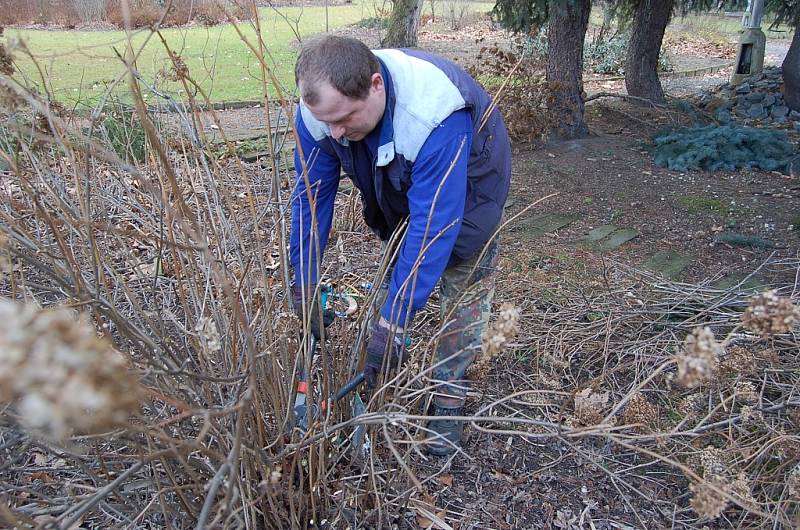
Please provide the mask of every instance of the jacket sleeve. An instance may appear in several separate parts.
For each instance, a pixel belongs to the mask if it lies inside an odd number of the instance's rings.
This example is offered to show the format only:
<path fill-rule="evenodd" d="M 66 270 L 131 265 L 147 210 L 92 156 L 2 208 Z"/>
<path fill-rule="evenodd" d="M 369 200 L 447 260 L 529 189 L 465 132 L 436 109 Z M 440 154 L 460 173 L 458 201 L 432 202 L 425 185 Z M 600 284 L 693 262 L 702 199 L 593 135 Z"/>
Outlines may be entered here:
<path fill-rule="evenodd" d="M 423 307 L 446 267 L 462 224 L 467 190 L 467 166 L 472 140 L 472 126 L 469 114 L 465 109 L 452 114 L 433 131 L 426 141 L 412 167 L 411 186 L 407 193 L 410 215 L 408 228 L 389 286 L 388 297 L 381 311 L 382 317 L 403 327 L 413 313 Z"/>
<path fill-rule="evenodd" d="M 340 177 L 340 163 L 335 154 L 315 140 L 304 123 L 300 112 L 298 111 L 295 123 L 308 178 L 308 188 L 303 173 L 303 165 L 300 158 L 301 152 L 299 148 L 295 150 L 296 183 L 291 197 L 292 221 L 290 240 L 290 258 L 295 277 L 295 282 L 299 285 L 316 285 L 319 278 L 319 267 L 328 239 L 334 208 L 334 203 Z M 315 211 L 312 216 L 312 205 Z"/>

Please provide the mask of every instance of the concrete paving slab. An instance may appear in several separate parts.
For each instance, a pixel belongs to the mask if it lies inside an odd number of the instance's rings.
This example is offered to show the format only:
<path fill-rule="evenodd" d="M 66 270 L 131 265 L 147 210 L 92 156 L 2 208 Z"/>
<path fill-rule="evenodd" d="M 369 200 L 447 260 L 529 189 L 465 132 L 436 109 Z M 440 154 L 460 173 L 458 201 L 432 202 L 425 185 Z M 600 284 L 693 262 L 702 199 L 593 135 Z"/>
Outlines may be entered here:
<path fill-rule="evenodd" d="M 645 267 L 669 279 L 676 279 L 680 274 L 688 265 L 691 261 L 690 257 L 681 255 L 670 249 L 666 249 L 658 252 L 654 255 L 645 263 Z"/>
<path fill-rule="evenodd" d="M 614 225 L 602 225 L 591 230 L 587 235 L 582 238 L 582 241 L 593 243 L 597 242 L 605 238 L 618 229 L 618 227 Z"/>
<path fill-rule="evenodd" d="M 739 273 L 728 275 L 713 284 L 712 287 L 722 290 L 728 290 L 732 289 L 738 285 L 736 291 L 747 292 L 758 292 L 767 288 L 767 284 L 758 278 L 753 276 L 747 278 L 748 274 Z"/>
<path fill-rule="evenodd" d="M 638 236 L 639 232 L 633 228 L 622 228 L 608 235 L 608 238 L 598 243 L 598 250 L 602 252 L 606 252 L 617 248 Z"/>
<path fill-rule="evenodd" d="M 523 236 L 529 239 L 534 239 L 548 233 L 554 232 L 570 224 L 581 216 L 574 214 L 564 214 L 550 213 L 523 220 L 520 224 Z"/>

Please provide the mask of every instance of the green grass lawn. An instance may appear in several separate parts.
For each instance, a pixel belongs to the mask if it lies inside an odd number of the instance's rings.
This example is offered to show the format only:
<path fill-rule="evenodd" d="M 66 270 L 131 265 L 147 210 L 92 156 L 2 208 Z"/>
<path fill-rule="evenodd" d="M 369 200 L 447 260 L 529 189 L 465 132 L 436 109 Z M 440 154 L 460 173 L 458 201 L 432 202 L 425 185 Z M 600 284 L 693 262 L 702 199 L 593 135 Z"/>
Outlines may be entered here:
<path fill-rule="evenodd" d="M 743 29 L 740 17 L 721 16 L 713 14 L 696 15 L 690 14 L 685 17 L 677 16 L 671 20 L 668 31 L 703 37 L 716 42 L 725 43 L 738 41 Z M 771 29 L 773 19 L 765 16 L 760 27 L 769 40 L 791 39 L 792 35 L 792 28 L 784 25 Z"/>
<path fill-rule="evenodd" d="M 715 42 L 724 43 L 737 42 L 742 31 L 741 16 L 725 16 L 714 13 L 699 14 L 695 13 L 690 13 L 685 16 L 676 15 L 672 17 L 667 28 L 667 33 L 684 34 L 691 36 L 699 36 Z M 762 29 L 769 40 L 791 39 L 793 28 L 783 25 L 774 29 L 769 28 L 773 20 L 770 16 L 765 16 L 762 21 Z M 589 35 L 602 25 L 604 11 L 602 7 L 594 6 L 591 12 Z M 616 24 L 615 20 L 612 24 Z"/>
<path fill-rule="evenodd" d="M 117 78 L 125 75 L 125 68 L 114 51 L 124 54 L 127 35 L 121 31 L 51 31 L 7 29 L 5 35 L 7 41 L 16 37 L 23 41 L 36 59 L 52 92 L 58 100 L 68 104 L 76 102 L 90 103 L 98 100 Z M 261 96 L 260 70 L 257 59 L 230 24 L 210 28 L 202 27 L 163 29 L 162 34 L 170 47 L 179 54 L 188 67 L 191 77 L 198 81 L 213 101 L 258 100 Z M 293 89 L 293 67 L 297 52 L 295 35 L 292 26 L 303 36 L 325 31 L 325 11 L 323 7 L 288 7 L 280 9 L 280 14 L 270 8 L 260 9 L 263 38 L 270 53 L 268 62 L 284 85 Z M 137 66 L 143 78 L 179 99 L 185 99 L 179 83 L 165 79 L 171 64 L 159 37 L 148 30 L 136 32 L 132 39 L 134 50 L 141 51 Z M 370 3 L 358 2 L 329 8 L 329 25 L 331 29 L 356 22 L 373 15 Z M 17 65 L 31 84 L 41 87 L 43 79 L 33 61 L 17 50 L 14 54 Z M 256 32 L 250 23 L 243 23 L 239 26 L 249 42 L 256 43 Z M 114 91 L 126 100 L 128 89 L 125 80 Z"/>

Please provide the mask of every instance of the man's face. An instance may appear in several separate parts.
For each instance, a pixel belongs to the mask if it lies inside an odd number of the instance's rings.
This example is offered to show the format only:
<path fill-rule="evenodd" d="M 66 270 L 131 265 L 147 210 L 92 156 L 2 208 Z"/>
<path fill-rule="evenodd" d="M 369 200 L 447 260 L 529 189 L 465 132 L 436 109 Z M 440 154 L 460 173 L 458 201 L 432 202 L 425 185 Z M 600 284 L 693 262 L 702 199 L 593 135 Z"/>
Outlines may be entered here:
<path fill-rule="evenodd" d="M 342 94 L 328 83 L 315 87 L 319 98 L 316 105 L 305 105 L 315 118 L 327 124 L 330 128 L 332 137 L 337 140 L 343 137 L 351 141 L 360 141 L 375 128 L 382 117 L 385 109 L 385 93 L 383 79 L 379 72 L 372 75 L 368 96 L 364 99 L 353 99 Z"/>

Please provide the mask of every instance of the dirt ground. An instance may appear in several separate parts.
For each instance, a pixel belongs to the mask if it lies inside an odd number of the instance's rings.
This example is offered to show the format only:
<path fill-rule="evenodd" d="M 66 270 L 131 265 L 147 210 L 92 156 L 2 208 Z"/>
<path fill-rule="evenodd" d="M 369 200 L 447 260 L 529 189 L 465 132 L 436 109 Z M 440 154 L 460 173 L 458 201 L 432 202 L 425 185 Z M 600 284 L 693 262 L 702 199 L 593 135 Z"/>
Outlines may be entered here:
<path fill-rule="evenodd" d="M 514 144 L 512 189 L 507 211 L 508 226 L 503 230 L 502 265 L 496 302 L 513 301 L 527 311 L 546 311 L 531 285 L 543 283 L 591 288 L 604 280 L 610 265 L 648 271 L 655 255 L 668 251 L 685 265 L 667 280 L 694 285 L 734 284 L 766 263 L 800 256 L 800 179 L 776 172 L 744 170 L 734 172 L 672 171 L 656 166 L 645 147 L 655 132 L 682 119 L 672 112 L 643 108 L 612 97 L 590 102 L 585 113 L 592 134 L 586 138 L 543 145 Z M 623 453 L 595 441 L 529 440 L 484 432 L 474 427 L 468 429 L 463 455 L 449 461 L 413 458 L 409 463 L 424 481 L 441 518 L 458 530 L 551 528 L 564 529 L 659 528 L 688 527 L 692 516 L 687 482 L 681 473 L 632 453 Z M 476 381 L 467 406 L 468 415 L 511 392 L 523 380 L 528 387 L 546 386 L 535 359 L 518 353 L 517 357 L 494 364 L 490 373 Z M 452 35 L 428 29 L 421 33 L 421 46 L 463 62 L 471 60 L 483 42 L 506 39 L 505 35 L 480 21 Z M 702 77 L 667 79 L 664 84 L 669 93 L 683 97 L 726 81 L 729 69 Z M 220 111 L 222 127 L 259 127 L 264 120 L 261 108 Z M 594 229 L 630 229 L 633 237 L 618 246 L 601 249 L 586 243 Z M 794 270 L 765 267 L 750 281 L 798 287 Z M 548 214 L 570 219 L 562 226 L 541 232 L 528 221 Z M 606 91 L 624 93 L 623 83 L 617 79 L 587 84 L 587 92 Z M 374 46 L 378 37 L 373 31 L 352 28 L 346 31 Z M 696 67 L 704 58 L 685 54 L 675 62 Z M 627 471 L 614 473 L 597 463 L 609 458 Z M 742 245 L 719 237 L 734 233 L 757 243 Z M 414 527 L 414 511 L 395 523 L 400 528 Z M 734 521 L 723 519 L 706 527 L 721 528 L 733 526 Z M 780 62 L 781 46 L 771 49 L 770 61 Z M 527 205 L 549 195 L 553 196 L 521 214 Z M 520 293 L 532 297 L 520 304 Z M 710 64 L 719 64 L 721 57 L 714 57 Z M 359 244 L 375 244 L 368 237 Z M 637 470 L 647 465 L 648 473 Z"/>
<path fill-rule="evenodd" d="M 768 259 L 797 256 L 800 249 L 797 202 L 800 195 L 800 181 L 787 175 L 762 171 L 709 173 L 704 171 L 676 172 L 657 167 L 642 146 L 647 139 L 640 120 L 666 119 L 624 103 L 598 101 L 587 109 L 592 137 L 533 148 L 516 144 L 510 215 L 535 199 L 556 193 L 505 230 L 504 263 L 500 283 L 519 281 L 519 275 L 508 278 L 510 270 L 529 270 L 528 281 L 536 283 L 537 273 L 588 289 L 600 282 L 610 262 L 641 269 L 657 251 L 672 250 L 691 259 L 676 281 L 709 285 L 727 277 L 737 282 Z M 665 468 L 662 473 L 673 478 L 659 483 L 633 473 L 620 480 L 562 441 L 525 442 L 472 431 L 464 450 L 473 459 L 456 459 L 448 471 L 453 477 L 453 487 L 441 487 L 440 499 L 453 510 L 452 519 L 460 522 L 459 528 L 671 528 L 686 515 L 689 496 L 684 478 Z M 520 373 L 537 379 L 536 361 L 499 363 L 471 403 L 472 411 L 520 385 Z M 580 240 L 593 229 L 606 225 L 634 227 L 639 234 L 627 243 L 605 254 L 587 250 Z M 576 221 L 561 229 L 532 239 L 527 238 L 523 218 L 551 212 L 578 216 Z M 776 248 L 753 248 L 715 242 L 715 235 L 732 230 L 774 242 Z M 793 270 L 760 271 L 760 282 L 797 286 Z M 609 454 L 609 448 L 588 446 L 583 454 Z M 632 468 L 641 463 L 635 456 L 620 455 Z M 709 527 L 726 528 L 734 522 L 725 520 Z M 520 290 L 512 289 L 507 298 L 513 300 Z M 506 298 L 502 290 L 498 291 L 500 301 Z M 683 514 L 673 512 L 682 505 Z"/>
<path fill-rule="evenodd" d="M 404 462 L 422 483 L 426 505 L 442 524 L 421 515 L 418 503 L 390 522 L 361 521 L 361 528 L 489 530 L 536 529 L 582 530 L 696 528 L 756 527 L 759 521 L 740 510 L 730 510 L 716 520 L 699 520 L 690 503 L 693 493 L 684 472 L 645 453 L 627 449 L 601 436 L 555 436 L 534 422 L 580 429 L 597 424 L 579 424 L 573 407 L 576 390 L 605 387 L 619 400 L 632 382 L 631 372 L 652 368 L 652 350 L 626 351 L 619 344 L 644 345 L 621 320 L 602 314 L 615 301 L 624 316 L 627 302 L 644 305 L 635 289 L 655 286 L 691 294 L 708 289 L 739 291 L 750 287 L 783 286 L 796 295 L 800 286 L 800 273 L 795 265 L 800 257 L 800 178 L 778 172 L 743 170 L 732 172 L 674 171 L 658 167 L 646 148 L 657 131 L 687 121 L 679 111 L 645 108 L 616 97 L 603 97 L 587 104 L 586 117 L 591 134 L 581 139 L 543 144 L 514 142 L 511 191 L 505 214 L 495 306 L 508 302 L 519 308 L 522 328 L 513 343 L 484 369 L 475 371 L 464 414 L 484 418 L 493 416 L 531 420 L 522 426 L 501 420 L 467 426 L 462 453 L 448 459 L 413 454 Z M 335 219 L 334 229 L 348 237 L 332 237 L 327 260 L 338 260 L 339 269 L 359 281 L 371 278 L 381 247 L 358 218 L 358 198 L 342 185 L 340 202 L 348 211 Z M 509 36 L 480 16 L 456 32 L 437 24 L 423 27 L 419 46 L 468 65 L 486 44 L 509 46 Z M 676 70 L 730 64 L 733 48 L 698 40 L 667 39 Z M 664 77 L 663 86 L 672 97 L 688 97 L 727 81 L 729 68 L 696 77 Z M 264 130 L 264 109 L 258 108 L 217 111 L 221 130 Z M 438 326 L 437 294 L 418 316 L 413 334 L 426 338 Z M 607 92 L 624 95 L 624 82 L 611 76 L 588 75 L 586 93 Z M 384 443 L 374 448 L 378 477 L 404 473 Z M 655 386 L 648 390 L 657 412 L 649 423 L 670 422 L 667 391 Z M 788 46 L 788 40 L 768 44 L 767 64 L 780 64 Z M 353 26 L 341 32 L 378 46 L 378 32 Z M 350 468 L 337 477 L 330 504 L 335 504 L 349 486 Z M 586 307 L 564 328 L 561 319 L 570 303 Z M 796 446 L 783 463 L 767 462 L 773 467 L 798 465 L 800 452 Z M 257 180 L 264 172 L 257 162 L 246 162 L 247 174 Z M 664 330 L 675 345 L 685 335 L 686 327 Z M 689 451 L 701 452 L 709 440 L 698 436 L 698 443 L 686 442 Z M 800 427 L 798 414 L 789 432 L 775 435 L 791 440 Z M 586 332 L 586 338 L 559 337 L 559 329 L 566 333 Z M 363 483 L 351 488 L 352 495 L 366 497 Z M 348 528 L 342 518 L 323 528 Z M 350 323 L 338 322 L 331 331 L 335 335 Z M 790 130 L 790 140 L 797 145 L 800 133 Z M 610 329 L 592 332 L 607 322 Z M 398 432 L 397 439 L 408 439 L 407 433 Z M 629 441 L 638 433 L 628 430 Z"/>
<path fill-rule="evenodd" d="M 779 173 L 754 170 L 730 172 L 672 171 L 656 166 L 644 147 L 656 131 L 674 123 L 674 114 L 642 108 L 611 97 L 590 102 L 585 113 L 592 133 L 588 138 L 537 146 L 515 143 L 512 189 L 507 218 L 511 218 L 532 202 L 548 195 L 555 195 L 509 223 L 504 232 L 502 286 L 522 280 L 534 283 L 543 275 L 554 281 L 589 286 L 601 282 L 610 263 L 647 271 L 648 260 L 661 251 L 675 252 L 687 265 L 672 279 L 686 284 L 711 285 L 721 281 L 736 283 L 768 260 L 797 257 L 800 250 L 800 179 Z M 539 442 L 491 434 L 468 428 L 465 455 L 450 462 L 413 460 L 414 469 L 428 480 L 427 487 L 442 517 L 456 529 L 594 528 L 683 528 L 691 517 L 688 485 L 680 473 L 650 464 L 650 473 L 634 472 L 645 461 L 639 455 L 614 453 L 609 447 L 588 442 L 572 445 L 562 441 L 544 440 Z M 529 383 L 539 377 L 535 358 L 497 363 L 492 373 L 476 384 L 466 411 L 471 415 L 487 403 L 511 392 L 522 381 Z M 480 43 L 501 36 L 484 28 L 462 30 L 457 37 L 422 32 L 422 47 L 464 61 Z M 605 226 L 634 228 L 636 237 L 604 253 L 582 243 L 592 230 Z M 665 80 L 666 91 L 682 97 L 725 82 L 730 69 L 703 77 Z M 573 218 L 566 226 L 543 234 L 531 233 L 524 220 L 555 213 Z M 794 271 L 766 269 L 755 275 L 759 283 L 798 286 Z M 616 474 L 597 464 L 596 453 L 624 463 L 630 473 Z M 739 245 L 719 240 L 719 235 L 732 233 L 755 238 L 764 245 Z M 587 93 L 599 90 L 624 93 L 623 83 L 615 81 L 587 86 Z M 498 289 L 498 302 L 520 296 L 520 285 L 506 293 Z M 705 527 L 724 528 L 737 524 L 724 518 Z M 683 63 L 695 67 L 704 58 L 685 56 Z M 780 62 L 782 48 L 778 46 L 769 60 Z M 370 35 L 358 30 L 357 36 L 368 39 Z M 536 300 L 525 307 L 537 310 Z M 662 480 L 653 480 L 653 467 Z"/>

